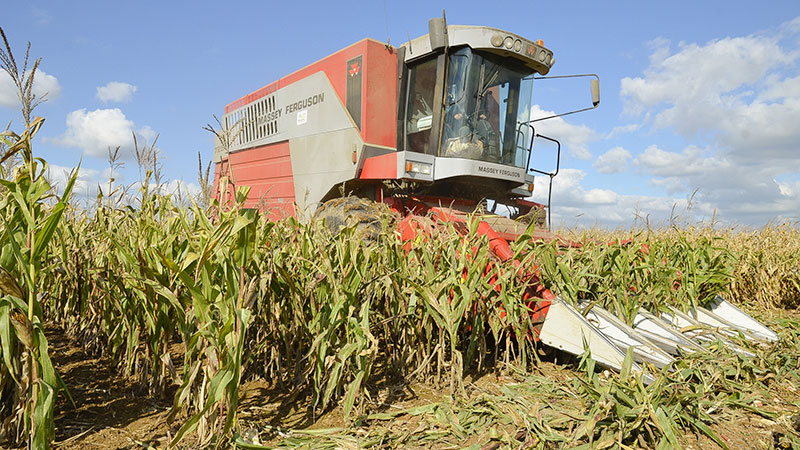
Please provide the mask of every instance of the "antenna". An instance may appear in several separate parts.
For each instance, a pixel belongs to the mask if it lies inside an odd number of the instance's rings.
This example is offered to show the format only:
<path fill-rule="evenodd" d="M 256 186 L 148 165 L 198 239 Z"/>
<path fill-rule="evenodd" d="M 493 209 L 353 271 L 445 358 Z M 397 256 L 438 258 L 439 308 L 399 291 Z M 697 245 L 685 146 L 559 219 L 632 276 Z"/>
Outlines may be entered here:
<path fill-rule="evenodd" d="M 447 37 L 445 41 L 445 50 L 446 54 L 448 52 L 449 44 L 449 36 L 447 36 L 448 32 L 447 30 L 447 26 L 446 13 L 444 7 L 442 11 L 442 16 L 444 24 L 444 33 Z"/>

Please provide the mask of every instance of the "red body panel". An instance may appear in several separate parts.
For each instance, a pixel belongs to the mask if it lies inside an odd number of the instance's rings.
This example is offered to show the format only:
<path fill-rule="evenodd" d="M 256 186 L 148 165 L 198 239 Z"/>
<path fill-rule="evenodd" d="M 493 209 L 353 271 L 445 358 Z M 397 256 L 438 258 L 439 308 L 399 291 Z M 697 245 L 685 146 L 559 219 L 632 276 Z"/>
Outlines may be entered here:
<path fill-rule="evenodd" d="M 365 143 L 390 147 L 396 147 L 397 78 L 396 80 L 397 57 L 393 47 L 388 48 L 382 43 L 369 39 L 365 39 L 303 68 L 245 96 L 227 105 L 225 109 L 226 114 L 261 98 L 310 75 L 321 71 L 326 74 L 342 104 L 346 104 L 346 90 L 348 73 L 346 63 L 359 55 L 363 55 L 362 115 L 361 135 Z"/>
<path fill-rule="evenodd" d="M 365 160 L 363 169 L 360 175 L 360 179 L 397 179 L 397 153 L 389 153 L 383 155 L 372 157 Z"/>
<path fill-rule="evenodd" d="M 230 176 L 229 166 L 234 176 L 229 181 L 228 198 L 232 198 L 231 196 L 236 186 L 251 186 L 244 208 L 257 208 L 261 211 L 267 213 L 271 221 L 295 215 L 295 194 L 288 140 L 280 143 L 262 146 L 230 154 L 229 159 L 217 164 L 215 172 L 215 192 L 218 192 L 220 174 Z"/>
<path fill-rule="evenodd" d="M 543 209 L 547 206 L 544 204 L 527 200 L 523 199 L 517 199 L 516 202 L 517 204 L 530 207 L 537 207 Z"/>
<path fill-rule="evenodd" d="M 364 75 L 364 94 L 362 104 L 363 118 L 362 137 L 366 143 L 388 147 L 396 148 L 397 118 L 397 57 L 393 48 L 387 49 L 384 44 L 371 40 L 367 42 L 367 51 L 364 61 L 365 70 Z"/>

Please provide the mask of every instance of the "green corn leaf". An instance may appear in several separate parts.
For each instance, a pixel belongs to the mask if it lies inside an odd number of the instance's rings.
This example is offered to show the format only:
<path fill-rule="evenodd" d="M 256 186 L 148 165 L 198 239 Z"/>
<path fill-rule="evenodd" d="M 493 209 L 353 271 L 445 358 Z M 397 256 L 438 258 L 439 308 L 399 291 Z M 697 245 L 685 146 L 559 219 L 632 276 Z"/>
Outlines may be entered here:
<path fill-rule="evenodd" d="M 36 384 L 38 391 L 38 398 L 33 413 L 33 422 L 35 427 L 35 431 L 32 437 L 32 448 L 39 449 L 45 449 L 49 448 L 54 436 L 53 419 L 53 409 L 55 397 L 55 392 L 53 388 L 42 380 L 37 380 L 40 381 Z"/>
<path fill-rule="evenodd" d="M 15 382 L 19 383 L 19 381 L 16 377 L 15 373 L 16 371 L 12 362 L 12 355 L 17 344 L 14 339 L 13 328 L 11 324 L 9 315 L 11 311 L 11 304 L 6 300 L 7 296 L 0 299 L 0 342 L 3 359 L 10 375 Z"/>
<path fill-rule="evenodd" d="M 688 418 L 686 414 L 682 414 L 682 417 L 693 427 L 707 436 L 720 446 L 724 450 L 730 450 L 729 448 L 721 438 L 709 427 L 699 419 L 693 417 L 689 417 Z"/>
<path fill-rule="evenodd" d="M 631 369 L 632 371 L 633 360 L 634 354 L 632 345 L 626 349 L 626 355 L 621 368 L 620 373 L 620 379 L 625 380 L 629 378 L 632 374 Z"/>
<path fill-rule="evenodd" d="M 233 438 L 233 444 L 237 447 L 245 449 L 256 450 L 271 450 L 277 447 L 271 446 L 266 446 L 255 444 L 245 440 L 241 435 L 237 433 Z"/>
<path fill-rule="evenodd" d="M 658 407 L 655 412 L 655 415 L 658 421 L 658 424 L 673 449 L 680 449 L 682 448 L 675 433 L 676 425 L 674 421 L 666 415 L 662 407 Z"/>
<path fill-rule="evenodd" d="M 37 348 L 37 357 L 41 372 L 40 375 L 44 381 L 46 383 L 53 388 L 58 387 L 58 379 L 56 375 L 55 369 L 49 356 L 48 349 L 48 344 L 45 335 L 43 326 L 39 321 L 38 317 L 34 317 L 34 320 L 32 324 L 33 328 L 34 344 Z"/>
<path fill-rule="evenodd" d="M 22 267 L 28 267 L 29 263 L 28 255 L 21 250 L 20 241 L 24 243 L 24 234 L 20 232 L 20 236 L 11 235 L 11 230 L 15 229 L 9 223 L 4 215 L 0 214 L 0 216 L 4 221 L 6 235 L 9 239 L 6 239 L 7 245 L 5 248 L 11 251 L 18 265 Z M 29 270 L 20 270 L 20 273 L 23 275 L 26 286 L 30 286 L 32 283 L 31 274 Z"/>
<path fill-rule="evenodd" d="M 10 192 L 12 196 L 16 202 L 16 206 L 18 210 L 22 215 L 25 220 L 28 229 L 32 230 L 36 228 L 36 225 L 31 211 L 29 207 L 29 204 L 23 196 L 17 189 Z"/>
<path fill-rule="evenodd" d="M 53 209 L 41 228 L 41 229 L 36 232 L 33 253 L 33 258 L 36 262 L 39 260 L 57 227 L 61 219 L 65 206 L 64 204 L 59 202 Z"/>
<path fill-rule="evenodd" d="M 345 420 L 348 420 L 357 394 L 360 390 L 362 381 L 364 377 L 365 371 L 361 371 L 356 374 L 355 379 L 351 383 L 346 394 L 343 407 Z"/>
<path fill-rule="evenodd" d="M 79 162 L 78 166 L 71 171 L 69 178 L 61 197 L 59 202 L 66 204 L 69 200 L 73 188 L 77 179 L 78 173 L 79 173 L 82 162 Z"/>
<path fill-rule="evenodd" d="M 203 408 L 197 413 L 187 420 L 180 428 L 169 445 L 174 446 L 183 439 L 186 433 L 193 431 L 202 417 L 207 413 L 210 408 L 217 404 L 224 394 L 228 384 L 233 378 L 233 372 L 229 370 L 221 370 L 209 381 L 209 390 Z"/>

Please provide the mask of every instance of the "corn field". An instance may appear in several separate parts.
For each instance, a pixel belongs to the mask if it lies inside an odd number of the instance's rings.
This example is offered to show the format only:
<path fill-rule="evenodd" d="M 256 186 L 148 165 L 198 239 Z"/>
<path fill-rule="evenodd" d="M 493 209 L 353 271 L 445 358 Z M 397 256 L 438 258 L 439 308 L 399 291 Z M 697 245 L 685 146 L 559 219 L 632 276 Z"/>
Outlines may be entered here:
<path fill-rule="evenodd" d="M 629 322 L 639 306 L 655 311 L 669 305 L 687 310 L 721 293 L 757 316 L 780 333 L 781 342 L 749 359 L 724 349 L 681 359 L 647 386 L 627 368 L 620 374 L 600 372 L 588 356 L 558 365 L 553 374 L 541 372 L 548 352 L 535 344 L 528 306 L 522 300 L 525 282 L 496 263 L 474 220 L 465 236 L 444 225 L 408 247 L 397 236 L 392 215 L 382 217 L 382 238 L 366 241 L 355 226 L 333 235 L 321 222 L 302 223 L 291 218 L 276 223 L 240 206 L 248 191 L 240 190 L 233 208 L 186 206 L 161 192 L 146 166 L 135 198 L 114 202 L 113 191 L 89 209 L 69 200 L 75 177 L 58 194 L 46 178 L 46 162 L 33 156 L 32 141 L 45 119 L 32 117 L 21 134 L 5 131 L 0 145 L 3 161 L 17 161 L 2 173 L 0 197 L 0 339 L 3 357 L 0 366 L 0 446 L 50 448 L 54 439 L 56 398 L 72 399 L 51 358 L 44 329 L 59 330 L 88 353 L 108 356 L 123 377 L 134 380 L 147 395 L 172 394 L 166 446 L 185 448 L 227 447 L 254 448 L 681 448 L 687 433 L 699 434 L 722 448 L 732 448 L 714 427 L 736 410 L 781 423 L 789 420 L 791 409 L 769 409 L 757 395 L 771 396 L 783 386 L 798 386 L 800 351 L 800 324 L 792 314 L 800 301 L 800 237 L 796 223 L 751 230 L 687 227 L 661 230 L 571 231 L 570 238 L 582 244 L 578 249 L 533 242 L 528 232 L 512 244 L 518 260 L 540 266 L 543 283 L 567 301 L 590 300 Z M 287 430 L 267 425 L 248 436 L 239 413 L 240 389 L 246 380 L 263 379 L 289 395 L 308 396 L 313 417 L 336 411 L 344 426 L 323 430 Z M 406 408 L 381 408 L 379 385 L 389 380 L 433 386 L 445 393 L 436 401 Z M 470 380 L 481 374 L 503 372 L 508 381 L 478 391 Z M 799 445 L 799 435 L 790 430 L 780 444 Z M 416 429 L 403 432 L 393 425 L 401 417 Z"/>

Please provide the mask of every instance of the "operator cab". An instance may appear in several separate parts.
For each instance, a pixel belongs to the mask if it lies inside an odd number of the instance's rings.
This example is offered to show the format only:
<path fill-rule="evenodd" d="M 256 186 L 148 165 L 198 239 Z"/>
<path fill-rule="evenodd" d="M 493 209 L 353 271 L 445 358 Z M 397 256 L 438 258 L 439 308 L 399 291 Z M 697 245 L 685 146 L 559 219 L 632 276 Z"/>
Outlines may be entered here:
<path fill-rule="evenodd" d="M 534 71 L 515 59 L 473 49 L 467 46 L 449 50 L 447 57 L 447 73 L 443 106 L 434 111 L 436 88 L 436 58 L 430 58 L 412 66 L 409 70 L 409 84 L 406 127 L 406 150 L 440 157 L 469 159 L 524 169 L 527 159 L 527 144 L 530 138 L 528 123 L 530 117 Z M 431 134 L 437 117 L 439 117 L 441 139 Z"/>
<path fill-rule="evenodd" d="M 487 198 L 506 203 L 532 195 L 534 176 L 528 168 L 534 128 L 530 125 L 534 76 L 547 74 L 554 62 L 552 52 L 544 47 L 541 41 L 533 42 L 499 29 L 479 26 L 447 26 L 443 19 L 432 19 L 429 24 L 429 34 L 409 42 L 399 49 L 399 59 L 403 60 L 398 88 L 398 148 L 408 169 L 400 178 L 412 182 L 413 192 L 445 197 L 453 196 L 478 202 Z"/>

